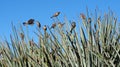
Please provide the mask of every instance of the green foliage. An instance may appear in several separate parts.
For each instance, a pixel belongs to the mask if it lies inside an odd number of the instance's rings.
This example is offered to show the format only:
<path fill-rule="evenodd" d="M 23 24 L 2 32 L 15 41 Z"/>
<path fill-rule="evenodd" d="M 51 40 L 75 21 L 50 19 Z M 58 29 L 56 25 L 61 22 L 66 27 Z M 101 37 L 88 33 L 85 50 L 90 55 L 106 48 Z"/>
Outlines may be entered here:
<path fill-rule="evenodd" d="M 77 26 L 78 22 L 76 22 L 76 24 L 72 25 L 71 23 L 66 20 L 64 21 L 65 23 L 57 23 L 60 22 L 58 18 L 54 18 L 52 19 L 57 20 L 53 26 L 51 28 L 48 26 L 43 27 L 44 31 L 43 33 L 40 27 L 41 26 L 37 27 L 37 32 L 34 32 L 36 36 L 37 34 L 38 39 L 38 43 L 34 43 L 36 42 L 32 39 L 29 39 L 28 34 L 25 34 L 22 28 L 22 26 L 20 27 L 21 31 L 21 32 L 16 31 L 16 29 L 14 25 L 12 25 L 13 33 L 14 33 L 13 36 L 11 34 L 11 43 L 7 42 L 9 41 L 1 42 L 0 43 L 0 47 L 1 45 L 0 52 L 0 67 L 120 67 L 120 29 L 119 25 L 120 23 L 117 22 L 117 18 L 114 16 L 112 12 L 109 12 L 109 13 L 102 16 L 90 18 L 89 16 L 88 18 L 83 14 L 81 14 L 82 21 L 79 22 L 80 24 L 84 23 L 83 24 L 79 29 Z M 93 19 L 93 18 L 97 18 L 98 19 Z"/>

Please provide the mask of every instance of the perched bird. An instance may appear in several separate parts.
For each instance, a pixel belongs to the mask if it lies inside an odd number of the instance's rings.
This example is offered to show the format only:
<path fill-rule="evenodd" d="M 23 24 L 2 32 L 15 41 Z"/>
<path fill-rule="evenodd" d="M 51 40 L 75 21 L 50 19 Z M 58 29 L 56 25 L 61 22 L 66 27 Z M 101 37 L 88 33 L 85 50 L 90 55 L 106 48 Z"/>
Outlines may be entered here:
<path fill-rule="evenodd" d="M 41 27 L 41 25 L 39 21 L 36 22 L 36 23 L 39 28 Z"/>
<path fill-rule="evenodd" d="M 86 19 L 85 15 L 82 13 L 80 15 L 82 19 Z"/>
<path fill-rule="evenodd" d="M 53 28 L 57 27 L 56 26 L 56 23 L 53 23 L 50 29 Z"/>
<path fill-rule="evenodd" d="M 35 43 L 33 39 L 29 41 L 30 46 L 32 47 L 36 44 Z"/>
<path fill-rule="evenodd" d="M 58 25 L 61 29 L 65 23 L 58 22 Z"/>
<path fill-rule="evenodd" d="M 92 22 L 91 18 L 88 18 L 88 23 L 91 23 Z"/>
<path fill-rule="evenodd" d="M 24 34 L 22 33 L 20 33 L 20 36 L 23 41 L 24 39 Z"/>
<path fill-rule="evenodd" d="M 101 17 L 98 17 L 97 22 L 99 27 L 100 27 L 101 19 Z"/>
<path fill-rule="evenodd" d="M 56 17 L 60 14 L 60 12 L 56 12 L 51 18 Z"/>
<path fill-rule="evenodd" d="M 43 30 L 46 31 L 47 30 L 47 26 L 45 25 L 44 24 Z"/>
<path fill-rule="evenodd" d="M 35 19 L 34 21 L 34 19 L 29 19 L 27 22 L 23 22 L 23 25 L 30 25 L 34 24 Z"/>
<path fill-rule="evenodd" d="M 76 23 L 74 22 L 71 23 L 71 28 L 70 32 L 72 33 L 72 30 L 76 27 Z"/>

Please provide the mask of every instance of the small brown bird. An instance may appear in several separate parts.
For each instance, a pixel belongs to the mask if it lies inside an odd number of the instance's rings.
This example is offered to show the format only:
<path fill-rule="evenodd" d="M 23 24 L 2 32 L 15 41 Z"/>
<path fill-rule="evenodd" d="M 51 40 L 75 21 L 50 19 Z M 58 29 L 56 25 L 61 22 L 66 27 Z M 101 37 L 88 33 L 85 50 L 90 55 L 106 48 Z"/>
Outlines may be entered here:
<path fill-rule="evenodd" d="M 58 22 L 58 25 L 61 29 L 65 23 Z"/>
<path fill-rule="evenodd" d="M 35 43 L 33 39 L 29 41 L 30 46 L 32 47 L 36 44 Z"/>
<path fill-rule="evenodd" d="M 100 28 L 101 17 L 99 16 L 97 20 L 98 25 Z"/>
<path fill-rule="evenodd" d="M 41 27 L 41 25 L 39 21 L 36 22 L 36 23 L 39 28 Z"/>
<path fill-rule="evenodd" d="M 56 26 L 56 23 L 53 23 L 50 29 L 53 28 L 57 27 Z"/>
<path fill-rule="evenodd" d="M 76 27 L 76 23 L 74 22 L 71 23 L 71 28 L 70 32 L 72 33 L 72 30 Z"/>
<path fill-rule="evenodd" d="M 86 19 L 85 15 L 82 13 L 80 15 L 82 19 Z"/>
<path fill-rule="evenodd" d="M 23 41 L 24 39 L 24 34 L 22 33 L 20 33 L 20 36 Z"/>
<path fill-rule="evenodd" d="M 88 23 L 91 23 L 92 22 L 91 18 L 88 18 Z"/>
<path fill-rule="evenodd" d="M 29 19 L 27 22 L 23 22 L 23 25 L 30 25 L 34 24 L 35 19 L 34 21 L 34 19 Z"/>
<path fill-rule="evenodd" d="M 60 14 L 60 12 L 56 12 L 51 18 L 56 17 Z"/>
<path fill-rule="evenodd" d="M 46 31 L 47 30 L 47 26 L 45 25 L 44 24 L 43 30 Z"/>

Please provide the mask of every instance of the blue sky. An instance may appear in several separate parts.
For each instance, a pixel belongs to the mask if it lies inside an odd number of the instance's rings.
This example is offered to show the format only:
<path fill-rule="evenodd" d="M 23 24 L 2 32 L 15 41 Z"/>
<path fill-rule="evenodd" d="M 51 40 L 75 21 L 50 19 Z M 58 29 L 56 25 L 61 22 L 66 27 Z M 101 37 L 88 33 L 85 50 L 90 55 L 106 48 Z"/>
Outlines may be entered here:
<path fill-rule="evenodd" d="M 60 11 L 61 13 L 59 17 L 68 16 L 66 17 L 70 20 L 77 19 L 77 16 L 81 13 L 85 13 L 86 11 L 86 7 L 87 5 L 90 12 L 94 12 L 94 11 L 97 6 L 102 13 L 103 13 L 107 11 L 109 6 L 111 8 L 114 13 L 115 11 L 116 16 L 119 18 L 120 18 L 120 4 L 119 0 L 1 0 L 0 5 L 0 36 L 4 37 L 3 36 L 3 35 L 7 37 L 9 37 L 10 33 L 12 33 L 11 22 L 13 22 L 13 24 L 17 26 L 18 26 L 20 22 L 21 23 L 28 20 L 28 19 L 33 18 L 40 21 L 42 25 L 47 25 L 45 24 L 49 25 L 52 24 L 53 20 L 50 19 L 50 18 L 56 11 Z M 61 20 L 63 19 L 62 17 Z M 119 21 L 119 19 L 117 20 Z"/>

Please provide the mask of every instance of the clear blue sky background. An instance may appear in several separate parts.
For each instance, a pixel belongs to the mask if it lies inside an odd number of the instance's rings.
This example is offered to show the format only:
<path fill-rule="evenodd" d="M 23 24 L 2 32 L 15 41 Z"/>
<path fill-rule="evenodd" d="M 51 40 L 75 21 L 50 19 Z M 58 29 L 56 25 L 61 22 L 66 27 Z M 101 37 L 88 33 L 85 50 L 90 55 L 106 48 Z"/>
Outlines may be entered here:
<path fill-rule="evenodd" d="M 119 18 L 120 16 L 120 1 L 118 0 L 1 0 L 0 3 L 0 36 L 4 37 L 3 36 L 3 35 L 7 37 L 9 37 L 10 33 L 12 32 L 11 27 L 11 23 L 12 21 L 14 25 L 18 26 L 18 24 L 28 20 L 28 19 L 33 18 L 40 21 L 42 25 L 48 24 L 48 25 L 52 23 L 53 22 L 50 18 L 50 16 L 57 11 L 60 11 L 61 13 L 60 17 L 63 17 L 65 15 L 68 17 L 66 18 L 73 20 L 73 19 L 77 19 L 77 16 L 81 13 L 86 12 L 86 6 L 88 6 L 89 11 L 92 12 L 94 11 L 97 6 L 102 13 L 106 12 L 108 9 L 109 6 L 117 16 Z M 117 20 L 119 21 L 119 19 Z"/>

